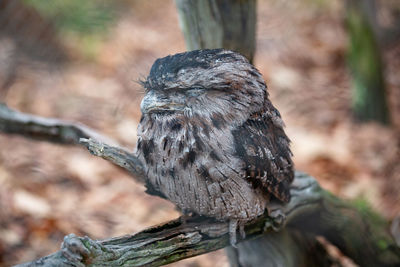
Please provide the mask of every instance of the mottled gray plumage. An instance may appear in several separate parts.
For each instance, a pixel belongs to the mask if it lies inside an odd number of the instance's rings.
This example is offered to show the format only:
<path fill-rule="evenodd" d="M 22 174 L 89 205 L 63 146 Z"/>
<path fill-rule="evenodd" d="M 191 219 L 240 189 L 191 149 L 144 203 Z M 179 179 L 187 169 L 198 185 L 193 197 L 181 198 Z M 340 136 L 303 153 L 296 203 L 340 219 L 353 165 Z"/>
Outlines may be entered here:
<path fill-rule="evenodd" d="M 288 202 L 290 198 L 289 185 L 294 178 L 289 141 L 283 130 L 283 123 L 279 113 L 269 101 L 265 83 L 259 71 L 241 55 L 230 51 L 218 49 L 214 50 L 201 50 L 178 54 L 156 60 L 147 79 L 142 83 L 147 92 L 141 104 L 142 116 L 138 130 L 137 156 L 143 161 L 148 180 L 147 185 L 149 193 L 156 194 L 172 201 L 185 213 L 190 212 L 223 220 L 229 220 L 233 225 L 242 224 L 257 217 L 263 213 L 271 196 L 283 202 Z"/>

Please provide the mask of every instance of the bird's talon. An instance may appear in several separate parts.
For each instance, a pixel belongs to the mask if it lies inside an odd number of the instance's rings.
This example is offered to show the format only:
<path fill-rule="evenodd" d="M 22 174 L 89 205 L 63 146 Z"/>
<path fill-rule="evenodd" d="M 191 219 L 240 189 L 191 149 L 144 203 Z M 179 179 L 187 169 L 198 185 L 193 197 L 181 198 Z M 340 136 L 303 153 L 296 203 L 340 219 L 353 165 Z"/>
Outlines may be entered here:
<path fill-rule="evenodd" d="M 279 209 L 272 211 L 269 216 L 273 219 L 272 224 L 272 228 L 274 231 L 278 231 L 281 230 L 285 223 L 286 219 L 286 215 Z"/>
<path fill-rule="evenodd" d="M 237 248 L 236 244 L 237 242 L 237 234 L 238 220 L 230 220 L 229 223 L 229 231 L 230 243 L 232 247 Z"/>
<path fill-rule="evenodd" d="M 242 238 L 243 239 L 247 238 L 246 237 L 245 229 L 244 228 L 244 224 L 240 224 L 239 227 L 239 231 Z"/>

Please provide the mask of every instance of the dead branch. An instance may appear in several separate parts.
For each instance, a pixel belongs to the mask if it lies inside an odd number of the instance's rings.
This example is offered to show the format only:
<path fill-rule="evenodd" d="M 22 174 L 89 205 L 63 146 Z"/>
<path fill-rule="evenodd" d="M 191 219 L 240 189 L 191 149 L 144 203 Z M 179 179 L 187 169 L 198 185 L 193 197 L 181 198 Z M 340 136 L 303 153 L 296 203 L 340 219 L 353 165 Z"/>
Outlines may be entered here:
<path fill-rule="evenodd" d="M 65 237 L 61 250 L 51 255 L 32 262 L 20 265 L 21 266 L 46 266 L 51 264 L 58 266 L 159 266 L 223 248 L 229 245 L 228 224 L 205 218 L 196 217 L 183 222 L 179 219 L 157 226 L 148 229 L 134 235 L 121 237 L 98 241 L 94 241 L 87 237 L 78 237 L 72 234 Z M 318 192 L 319 186 L 313 178 L 299 174 L 296 178 L 296 182 L 292 185 L 292 191 L 297 197 L 282 209 L 283 213 L 288 215 L 288 223 L 296 217 L 304 210 L 313 209 L 319 198 L 314 192 Z M 280 229 L 284 223 L 283 216 L 270 217 L 266 215 L 249 224 L 245 227 L 246 239 L 252 239 L 264 233 Z M 212 232 L 218 232 L 217 236 L 213 236 Z M 240 242 L 242 238 L 238 237 Z"/>
<path fill-rule="evenodd" d="M 92 138 L 89 139 L 81 138 L 80 141 L 81 144 L 85 145 L 92 155 L 98 156 L 113 163 L 114 164 L 119 166 L 126 170 L 130 174 L 134 177 L 143 182 L 144 176 L 145 175 L 143 171 L 142 164 L 135 156 L 124 149 L 117 147 L 110 146 L 108 145 L 92 139 Z"/>
<path fill-rule="evenodd" d="M 270 216 L 266 215 L 245 226 L 246 238 L 242 239 L 238 236 L 239 247 L 248 243 L 243 241 L 250 240 L 285 226 L 285 230 L 308 236 L 322 236 L 361 266 L 400 266 L 400 249 L 396 244 L 393 238 L 388 232 L 388 224 L 383 220 L 376 220 L 376 216 L 358 210 L 352 206 L 320 188 L 314 178 L 302 173 L 297 173 L 291 188 L 292 201 L 285 206 L 271 213 L 278 215 Z M 86 237 L 78 237 L 74 235 L 66 236 L 60 251 L 35 261 L 23 264 L 18 266 L 158 266 L 205 253 L 229 246 L 229 238 L 227 232 L 227 224 L 197 217 L 191 219 L 184 223 L 179 219 L 146 230 L 134 235 L 96 241 Z M 107 145 L 94 139 L 100 136 L 100 140 L 109 140 L 84 126 L 55 119 L 48 119 L 21 113 L 10 109 L 0 103 L 0 130 L 6 133 L 19 134 L 30 138 L 66 144 L 84 144 L 92 154 L 103 158 L 125 169 L 133 176 L 144 178 L 141 163 L 130 153 L 124 149 Z M 273 254 L 274 258 L 283 256 Z"/>
<path fill-rule="evenodd" d="M 398 266 L 400 262 L 400 248 L 396 246 L 392 237 L 382 227 L 378 228 L 368 220 L 366 216 L 321 188 L 313 177 L 298 172 L 291 187 L 292 201 L 281 209 L 283 216 L 271 216 L 265 215 L 245 226 L 246 238 L 242 240 L 238 235 L 238 242 L 253 239 L 280 229 L 286 225 L 286 229 L 304 234 L 322 235 L 349 257 L 361 266 Z M 136 234 L 104 240 L 95 241 L 87 237 L 78 237 L 72 234 L 65 237 L 61 250 L 53 254 L 32 262 L 19 265 L 20 267 L 33 266 L 159 266 L 220 249 L 229 245 L 228 227 L 226 223 L 216 222 L 210 219 L 196 217 L 190 219 L 184 223 L 179 219 L 145 230 Z M 214 232 L 219 233 L 216 235 L 210 234 Z"/>
<path fill-rule="evenodd" d="M 79 123 L 50 118 L 46 118 L 20 112 L 9 108 L 4 104 L 0 103 L 0 132 L 21 135 L 33 139 L 62 144 L 73 145 L 83 145 L 87 147 L 92 154 L 103 158 L 127 170 L 130 175 L 141 182 L 143 182 L 143 174 L 141 162 L 126 150 L 116 146 L 117 142 L 101 134 L 90 128 Z"/>
<path fill-rule="evenodd" d="M 46 118 L 20 112 L 9 108 L 4 104 L 0 102 L 0 132 L 22 135 L 29 138 L 39 140 L 56 143 L 74 145 L 80 144 L 79 142 L 80 138 L 92 138 L 111 145 L 118 144 L 110 138 L 104 136 L 89 128 L 81 124 L 57 119 L 51 118 Z"/>

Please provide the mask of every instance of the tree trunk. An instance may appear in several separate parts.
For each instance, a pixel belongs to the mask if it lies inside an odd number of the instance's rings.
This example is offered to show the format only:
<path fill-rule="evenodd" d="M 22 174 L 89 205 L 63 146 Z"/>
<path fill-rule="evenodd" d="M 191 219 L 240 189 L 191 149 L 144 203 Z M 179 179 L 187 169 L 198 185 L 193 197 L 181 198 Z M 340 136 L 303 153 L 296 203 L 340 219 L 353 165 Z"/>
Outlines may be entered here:
<path fill-rule="evenodd" d="M 256 13 L 256 0 L 210 0 L 206 1 L 188 0 L 175 0 L 178 10 L 180 25 L 183 32 L 188 51 L 192 50 L 210 48 L 223 48 L 235 51 L 242 54 L 252 61 L 254 55 L 255 47 Z"/>
<path fill-rule="evenodd" d="M 386 99 L 383 72 L 383 66 L 376 34 L 378 28 L 374 12 L 374 0 L 347 0 L 347 24 L 349 35 L 349 42 L 348 60 L 353 80 L 352 91 L 352 105 L 353 111 L 357 119 L 361 121 L 376 121 L 383 124 L 389 124 L 390 122 L 388 107 Z"/>

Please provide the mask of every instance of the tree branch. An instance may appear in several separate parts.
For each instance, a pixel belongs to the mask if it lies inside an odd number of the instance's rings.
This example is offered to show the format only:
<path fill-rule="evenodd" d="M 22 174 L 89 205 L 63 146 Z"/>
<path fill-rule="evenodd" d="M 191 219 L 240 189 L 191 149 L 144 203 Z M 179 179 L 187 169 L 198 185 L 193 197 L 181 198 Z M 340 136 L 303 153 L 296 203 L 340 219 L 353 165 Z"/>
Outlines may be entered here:
<path fill-rule="evenodd" d="M 91 138 L 112 145 L 118 144 L 110 138 L 104 136 L 89 128 L 81 124 L 57 119 L 51 118 L 46 118 L 16 111 L 7 107 L 4 103 L 0 103 L 0 131 L 5 133 L 22 135 L 29 138 L 39 140 L 56 143 L 74 145 L 79 145 L 79 138 Z"/>
<path fill-rule="evenodd" d="M 42 266 L 50 263 L 59 266 L 141 266 L 145 265 L 156 266 L 166 264 L 209 252 L 229 246 L 228 224 L 224 222 L 216 222 L 211 219 L 195 217 L 185 221 L 178 219 L 146 230 L 131 236 L 127 236 L 98 241 L 91 240 L 87 237 L 77 237 L 73 235 L 66 236 L 60 251 L 36 261 L 24 264 L 19 266 Z M 283 212 L 289 215 L 288 221 L 298 214 L 292 210 L 305 209 L 310 205 L 314 205 L 315 200 L 310 193 L 315 191 L 319 187 L 315 180 L 307 176 L 298 175 L 297 183 L 292 188 L 292 192 L 301 191 L 306 194 L 297 193 L 298 197 L 283 208 Z M 246 239 L 251 239 L 270 231 L 276 230 L 283 226 L 282 216 L 271 217 L 264 216 L 245 226 Z M 215 237 L 212 232 L 218 233 Z M 238 237 L 240 243 L 242 238 Z"/>
<path fill-rule="evenodd" d="M 279 229 L 286 223 L 285 229 L 303 235 L 321 235 L 361 266 L 400 266 L 400 249 L 388 232 L 388 224 L 376 215 L 366 210 L 361 211 L 320 188 L 315 179 L 305 174 L 297 173 L 291 188 L 292 201 L 285 206 L 271 212 L 274 216 L 263 216 L 245 226 L 246 241 Z M 96 241 L 86 237 L 66 236 L 60 251 L 36 261 L 20 265 L 22 266 L 158 266 L 219 249 L 229 245 L 228 227 L 226 223 L 213 221 L 209 218 L 190 218 L 185 224 L 180 219 L 156 226 L 134 235 Z M 130 153 L 124 149 L 107 145 L 94 139 L 103 140 L 110 143 L 116 143 L 81 125 L 55 119 L 48 119 L 17 112 L 0 103 L 0 131 L 7 133 L 20 134 L 30 138 L 65 144 L 84 144 L 92 154 L 103 158 L 123 168 L 143 182 L 143 170 L 140 161 Z M 244 245 L 248 242 L 242 242 L 238 246 Z M 238 237 L 238 242 L 245 241 Z M 280 216 L 279 210 L 285 215 Z"/>
<path fill-rule="evenodd" d="M 118 143 L 108 137 L 104 136 L 92 129 L 78 123 L 51 118 L 46 118 L 24 113 L 10 109 L 4 104 L 0 103 L 0 132 L 11 134 L 18 134 L 33 139 L 62 144 L 73 145 L 85 145 L 92 154 L 103 158 L 125 169 L 134 178 L 142 182 L 144 176 L 141 162 L 125 149 L 118 147 L 110 146 Z"/>
<path fill-rule="evenodd" d="M 137 158 L 131 153 L 122 148 L 110 146 L 92 139 L 81 138 L 80 141 L 81 144 L 85 145 L 91 154 L 102 158 L 111 162 L 116 165 L 120 166 L 133 176 L 138 179 L 143 183 L 145 175 L 143 169 L 142 164 L 138 158 Z"/>
<path fill-rule="evenodd" d="M 303 234 L 310 233 L 324 236 L 358 264 L 362 266 L 398 266 L 400 262 L 400 248 L 396 246 L 392 237 L 381 228 L 377 229 L 362 213 L 320 188 L 315 179 L 305 174 L 297 173 L 291 188 L 292 199 L 290 203 L 280 209 L 285 216 L 272 216 L 265 215 L 245 225 L 246 239 L 238 238 L 238 242 L 259 237 L 266 233 L 278 230 L 286 224 L 286 228 Z M 180 219 L 147 229 L 136 234 L 104 240 L 96 241 L 86 237 L 78 237 L 73 234 L 65 237 L 61 250 L 53 254 L 35 261 L 19 265 L 20 267 L 33 266 L 159 266 L 206 253 L 229 246 L 228 224 L 221 222 L 217 222 L 207 218 L 195 217 L 184 222 Z M 378 241 L 372 236 L 380 236 Z M 369 232 L 373 229 L 374 233 Z"/>

